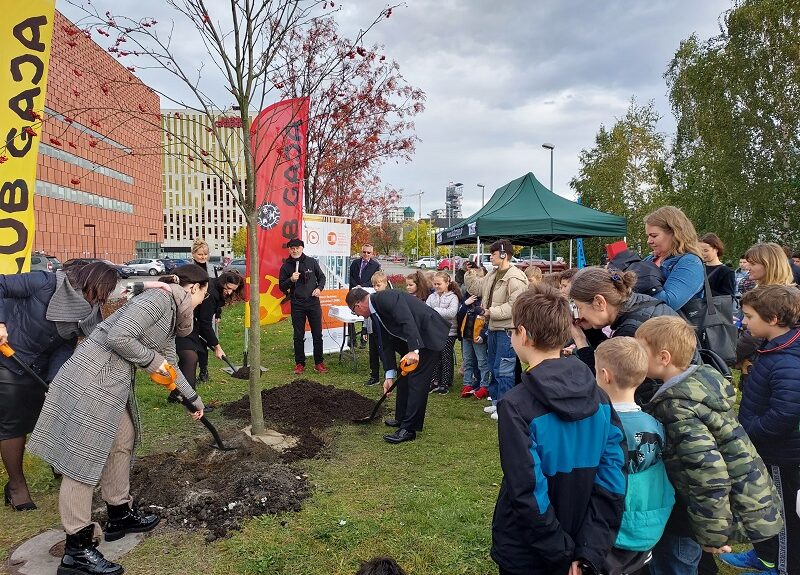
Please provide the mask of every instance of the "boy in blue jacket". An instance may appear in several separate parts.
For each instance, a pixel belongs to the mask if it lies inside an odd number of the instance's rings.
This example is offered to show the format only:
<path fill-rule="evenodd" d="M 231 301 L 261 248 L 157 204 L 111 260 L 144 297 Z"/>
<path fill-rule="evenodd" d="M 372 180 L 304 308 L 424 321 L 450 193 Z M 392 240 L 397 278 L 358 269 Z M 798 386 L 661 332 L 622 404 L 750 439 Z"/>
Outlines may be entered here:
<path fill-rule="evenodd" d="M 527 368 L 522 375 L 522 383 L 509 390 L 497 404 L 499 445 L 503 478 L 493 517 L 491 557 L 500 566 L 500 575 L 537 575 L 598 573 L 614 541 L 621 521 L 626 483 L 625 468 L 627 447 L 619 420 L 606 395 L 596 387 L 594 374 L 577 358 L 560 358 L 561 348 L 570 335 L 571 315 L 568 300 L 549 286 L 537 285 L 519 295 L 512 309 L 513 328 L 509 329 L 512 346 Z"/>
<path fill-rule="evenodd" d="M 766 343 L 757 351 L 756 359 L 749 372 L 748 382 L 743 390 L 739 413 L 739 421 L 749 436 L 780 491 L 783 505 L 781 510 L 785 520 L 784 529 L 779 535 L 755 544 L 753 549 L 742 553 L 723 554 L 721 558 L 724 562 L 742 569 L 754 569 L 766 575 L 800 575 L 800 517 L 794 510 L 800 488 L 800 330 L 796 327 L 800 312 L 800 293 L 794 286 L 770 285 L 756 288 L 743 295 L 741 302 L 745 325 L 753 337 L 767 339 Z"/>
<path fill-rule="evenodd" d="M 648 354 L 646 349 L 633 337 L 618 336 L 602 342 L 595 351 L 596 376 L 598 387 L 607 393 L 621 421 L 627 443 L 628 457 L 628 483 L 625 498 L 625 509 L 616 542 L 606 558 L 604 573 L 608 575 L 620 575 L 637 572 L 651 560 L 653 547 L 661 538 L 675 501 L 675 492 L 668 479 L 662 455 L 665 443 L 664 426 L 650 415 L 644 412 L 634 399 L 636 390 L 646 378 L 648 366 Z"/>

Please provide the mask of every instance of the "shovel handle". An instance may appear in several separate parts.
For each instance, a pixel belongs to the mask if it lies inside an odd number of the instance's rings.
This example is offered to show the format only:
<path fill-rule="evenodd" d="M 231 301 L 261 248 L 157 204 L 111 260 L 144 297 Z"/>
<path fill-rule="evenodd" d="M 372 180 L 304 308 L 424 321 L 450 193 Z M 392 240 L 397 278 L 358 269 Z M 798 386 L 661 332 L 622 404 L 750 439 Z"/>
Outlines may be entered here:
<path fill-rule="evenodd" d="M 11 359 L 31 377 L 43 387 L 45 391 L 49 391 L 49 386 L 30 366 L 15 355 L 15 351 L 8 343 L 0 344 L 0 352 L 6 357 Z"/>

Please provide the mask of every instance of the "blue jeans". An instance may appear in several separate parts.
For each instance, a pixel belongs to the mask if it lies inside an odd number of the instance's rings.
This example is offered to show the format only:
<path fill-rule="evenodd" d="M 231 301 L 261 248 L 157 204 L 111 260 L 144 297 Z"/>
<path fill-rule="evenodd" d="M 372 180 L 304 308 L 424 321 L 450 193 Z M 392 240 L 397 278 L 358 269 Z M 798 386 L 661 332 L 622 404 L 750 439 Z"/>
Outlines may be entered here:
<path fill-rule="evenodd" d="M 650 575 L 697 575 L 702 552 L 701 546 L 691 538 L 665 534 L 652 550 L 653 558 L 649 565 Z"/>
<path fill-rule="evenodd" d="M 463 378 L 464 385 L 474 387 L 489 387 L 489 368 L 486 343 L 474 343 L 469 337 L 462 339 L 462 349 L 464 373 Z"/>
<path fill-rule="evenodd" d="M 488 342 L 488 362 L 490 367 L 492 378 L 489 389 L 493 405 L 508 391 L 514 387 L 514 374 L 516 358 L 510 339 L 504 329 L 495 331 L 489 331 Z"/>

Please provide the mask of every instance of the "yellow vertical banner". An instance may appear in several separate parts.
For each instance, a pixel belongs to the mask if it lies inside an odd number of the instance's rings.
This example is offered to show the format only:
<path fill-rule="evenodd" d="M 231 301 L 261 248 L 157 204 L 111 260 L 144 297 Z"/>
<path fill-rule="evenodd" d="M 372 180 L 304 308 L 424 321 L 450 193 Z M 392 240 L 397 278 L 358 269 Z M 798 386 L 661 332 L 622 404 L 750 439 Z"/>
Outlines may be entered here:
<path fill-rule="evenodd" d="M 30 270 L 30 257 L 35 233 L 33 196 L 35 188 L 37 161 L 53 32 L 55 0 L 26 0 L 4 2 L 0 19 L 0 274 L 18 273 Z"/>

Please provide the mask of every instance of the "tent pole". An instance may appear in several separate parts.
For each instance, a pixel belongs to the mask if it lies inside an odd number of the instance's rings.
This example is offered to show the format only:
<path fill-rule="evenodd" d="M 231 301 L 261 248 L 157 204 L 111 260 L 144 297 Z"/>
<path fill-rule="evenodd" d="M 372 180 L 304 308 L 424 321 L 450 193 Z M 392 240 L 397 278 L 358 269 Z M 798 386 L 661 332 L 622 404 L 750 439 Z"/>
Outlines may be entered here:
<path fill-rule="evenodd" d="M 553 244 L 551 241 L 549 244 L 549 272 L 552 273 L 553 271 L 552 261 L 553 259 Z"/>

